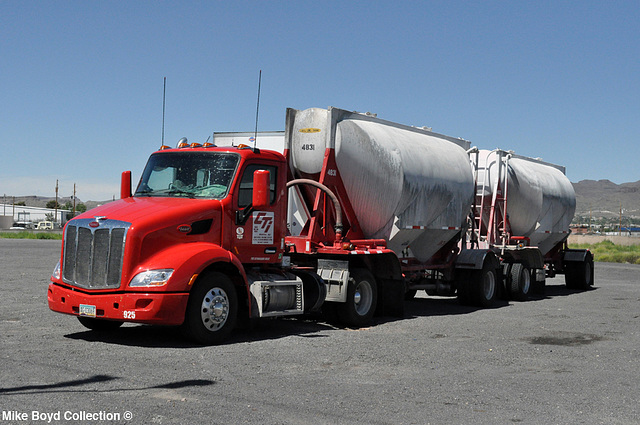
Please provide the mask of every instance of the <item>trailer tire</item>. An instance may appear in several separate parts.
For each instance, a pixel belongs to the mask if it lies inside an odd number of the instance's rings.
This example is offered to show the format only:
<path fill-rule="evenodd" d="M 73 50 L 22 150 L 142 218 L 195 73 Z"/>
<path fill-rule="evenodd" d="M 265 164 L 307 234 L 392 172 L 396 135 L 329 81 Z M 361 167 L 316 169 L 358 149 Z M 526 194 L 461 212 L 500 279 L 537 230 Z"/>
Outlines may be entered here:
<path fill-rule="evenodd" d="M 236 289 L 228 276 L 219 272 L 212 272 L 202 277 L 196 284 L 189 297 L 184 322 L 182 326 L 183 333 L 190 339 L 200 344 L 209 345 L 221 343 L 226 339 L 235 327 L 237 317 L 238 305 Z"/>
<path fill-rule="evenodd" d="M 482 307 L 490 307 L 495 303 L 499 289 L 500 276 L 496 267 L 492 261 L 485 261 L 482 270 L 474 270 L 471 274 L 470 290 L 469 299 L 472 304 Z"/>
<path fill-rule="evenodd" d="M 370 324 L 374 315 L 377 303 L 377 285 L 374 277 L 368 270 L 357 268 L 352 270 L 347 290 L 347 298 L 346 302 L 338 305 L 338 317 L 342 324 L 352 327 L 362 327 Z"/>
<path fill-rule="evenodd" d="M 568 262 L 564 264 L 565 272 L 565 279 L 566 287 L 570 289 L 587 290 L 594 282 L 594 266 L 592 254 L 588 254 L 583 262 Z"/>
<path fill-rule="evenodd" d="M 89 329 L 96 331 L 109 331 L 114 330 L 120 327 L 123 323 L 122 321 L 104 320 L 90 317 L 78 316 L 77 318 L 82 325 Z"/>
<path fill-rule="evenodd" d="M 526 301 L 529 297 L 531 289 L 531 271 L 522 264 L 518 263 L 510 264 L 508 275 L 509 283 L 508 287 L 510 296 L 512 299 L 520 301 Z"/>

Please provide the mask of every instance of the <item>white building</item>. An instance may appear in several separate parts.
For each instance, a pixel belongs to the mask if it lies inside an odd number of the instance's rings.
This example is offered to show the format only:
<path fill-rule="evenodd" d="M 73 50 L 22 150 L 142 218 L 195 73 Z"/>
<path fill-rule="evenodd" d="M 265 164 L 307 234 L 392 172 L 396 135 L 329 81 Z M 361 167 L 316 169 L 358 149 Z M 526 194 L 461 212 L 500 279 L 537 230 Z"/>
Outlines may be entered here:
<path fill-rule="evenodd" d="M 38 207 L 26 206 L 21 206 L 10 204 L 4 204 L 0 203 L 0 229 L 8 229 L 15 223 L 20 223 L 31 224 L 33 228 L 38 222 L 50 220 L 48 217 L 55 217 L 54 221 L 60 226 L 66 223 L 68 214 L 70 216 L 70 211 L 58 209 L 57 210 L 53 209 Z"/>

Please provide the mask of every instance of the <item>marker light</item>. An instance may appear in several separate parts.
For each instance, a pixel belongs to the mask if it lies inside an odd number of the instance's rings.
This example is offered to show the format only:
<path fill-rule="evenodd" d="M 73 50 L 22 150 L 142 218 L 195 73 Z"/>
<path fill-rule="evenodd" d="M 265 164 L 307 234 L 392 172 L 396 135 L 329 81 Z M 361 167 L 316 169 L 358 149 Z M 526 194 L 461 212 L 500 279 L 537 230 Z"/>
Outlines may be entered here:
<path fill-rule="evenodd" d="M 166 145 L 162 145 L 159 150 L 163 150 L 170 149 L 171 147 Z"/>
<path fill-rule="evenodd" d="M 131 287 L 157 287 L 166 285 L 174 270 L 172 269 L 160 269 L 156 270 L 150 270 L 137 274 L 131 281 L 129 285 Z"/>
<path fill-rule="evenodd" d="M 207 142 L 203 144 L 202 147 L 207 148 L 211 147 L 215 147 L 217 146 L 213 143 Z"/>
<path fill-rule="evenodd" d="M 190 144 L 190 147 L 193 148 L 197 148 L 203 146 L 200 143 L 194 142 Z"/>
<path fill-rule="evenodd" d="M 188 141 L 186 137 L 183 137 L 178 141 L 177 148 L 182 148 L 187 147 L 189 146 Z"/>
<path fill-rule="evenodd" d="M 61 267 L 60 262 L 58 262 L 52 274 L 52 279 L 59 280 L 61 276 Z"/>

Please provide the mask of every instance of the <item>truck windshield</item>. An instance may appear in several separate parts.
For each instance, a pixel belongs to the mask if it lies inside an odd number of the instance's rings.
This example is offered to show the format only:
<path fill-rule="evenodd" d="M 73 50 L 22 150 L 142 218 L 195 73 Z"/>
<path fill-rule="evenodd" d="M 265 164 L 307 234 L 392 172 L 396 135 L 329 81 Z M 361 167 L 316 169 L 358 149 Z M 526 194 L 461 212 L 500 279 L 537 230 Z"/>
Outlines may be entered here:
<path fill-rule="evenodd" d="M 145 168 L 139 184 L 134 196 L 174 197 L 207 198 L 221 198 L 226 197 L 239 160 L 239 155 L 214 152 L 169 152 L 152 154 Z"/>

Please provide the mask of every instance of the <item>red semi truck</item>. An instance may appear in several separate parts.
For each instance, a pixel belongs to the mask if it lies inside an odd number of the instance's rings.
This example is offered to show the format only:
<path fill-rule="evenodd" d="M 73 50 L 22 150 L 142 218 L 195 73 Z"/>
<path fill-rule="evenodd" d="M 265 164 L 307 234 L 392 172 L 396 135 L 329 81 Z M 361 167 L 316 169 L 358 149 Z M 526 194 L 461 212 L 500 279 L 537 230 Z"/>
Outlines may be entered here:
<path fill-rule="evenodd" d="M 488 306 L 501 294 L 510 294 L 512 267 L 537 277 L 549 271 L 561 273 L 594 266 L 587 254 L 565 254 L 566 234 L 552 250 L 556 263 L 516 237 L 480 247 L 482 225 L 475 231 L 468 213 L 484 211 L 477 206 L 478 166 L 469 160 L 469 142 L 379 119 L 375 116 L 341 110 L 315 108 L 302 111 L 287 109 L 284 154 L 243 145 L 222 147 L 182 141 L 175 149 L 165 146 L 151 155 L 133 194 L 130 171 L 122 174 L 121 199 L 82 214 L 65 225 L 60 263 L 55 268 L 48 290 L 48 303 L 53 311 L 77 316 L 84 326 L 97 330 L 116 328 L 125 322 L 181 326 L 187 336 L 202 344 L 215 344 L 224 340 L 239 322 L 250 318 L 289 316 L 322 311 L 338 318 L 344 325 L 358 327 L 370 323 L 375 313 L 403 316 L 404 301 L 418 290 L 460 297 L 462 302 Z M 593 283 L 592 277 L 575 272 L 572 279 L 582 287 Z M 287 228 L 294 215 L 304 227 L 294 232 Z"/>

